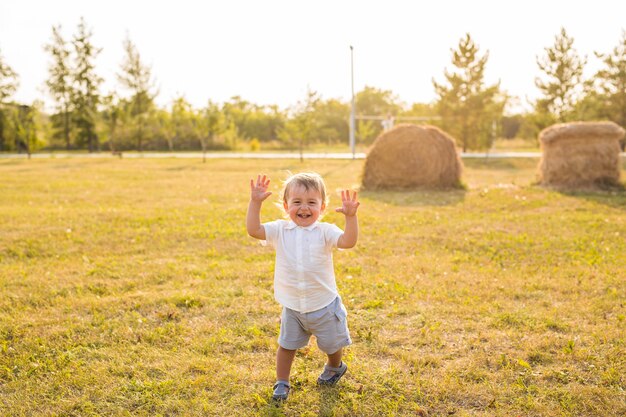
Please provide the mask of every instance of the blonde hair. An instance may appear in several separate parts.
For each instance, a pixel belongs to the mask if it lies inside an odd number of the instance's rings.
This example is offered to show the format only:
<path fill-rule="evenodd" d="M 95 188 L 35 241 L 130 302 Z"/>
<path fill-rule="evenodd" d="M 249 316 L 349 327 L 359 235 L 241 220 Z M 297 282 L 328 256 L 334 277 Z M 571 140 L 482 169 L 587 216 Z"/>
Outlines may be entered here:
<path fill-rule="evenodd" d="M 306 172 L 304 173 L 292 174 L 284 181 L 282 190 L 281 191 L 281 201 L 283 204 L 287 203 L 289 191 L 293 186 L 302 186 L 307 190 L 311 189 L 319 192 L 321 196 L 323 205 L 328 206 L 328 197 L 325 184 L 321 176 L 314 172 Z"/>

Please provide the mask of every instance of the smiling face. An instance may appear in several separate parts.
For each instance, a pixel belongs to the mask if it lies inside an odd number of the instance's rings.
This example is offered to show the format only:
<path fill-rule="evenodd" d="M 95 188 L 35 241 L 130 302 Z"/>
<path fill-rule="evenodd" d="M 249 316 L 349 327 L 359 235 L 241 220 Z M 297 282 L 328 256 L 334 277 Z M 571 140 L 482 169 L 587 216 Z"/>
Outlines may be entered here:
<path fill-rule="evenodd" d="M 292 184 L 289 188 L 285 199 L 284 208 L 290 218 L 296 225 L 304 227 L 314 224 L 318 219 L 325 208 L 325 204 L 321 194 L 318 190 L 312 188 L 308 188 L 299 184 Z"/>

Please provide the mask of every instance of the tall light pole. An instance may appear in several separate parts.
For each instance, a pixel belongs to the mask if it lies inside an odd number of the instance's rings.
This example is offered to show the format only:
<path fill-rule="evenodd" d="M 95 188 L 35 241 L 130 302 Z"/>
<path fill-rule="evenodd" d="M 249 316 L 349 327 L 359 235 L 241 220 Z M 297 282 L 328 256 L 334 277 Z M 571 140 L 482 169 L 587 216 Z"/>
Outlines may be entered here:
<path fill-rule="evenodd" d="M 350 127 L 349 138 L 351 150 L 353 155 L 353 159 L 355 159 L 355 107 L 354 84 L 354 75 L 353 52 L 353 47 L 354 46 L 350 45 L 351 59 L 351 87 L 352 95 L 351 106 Z"/>

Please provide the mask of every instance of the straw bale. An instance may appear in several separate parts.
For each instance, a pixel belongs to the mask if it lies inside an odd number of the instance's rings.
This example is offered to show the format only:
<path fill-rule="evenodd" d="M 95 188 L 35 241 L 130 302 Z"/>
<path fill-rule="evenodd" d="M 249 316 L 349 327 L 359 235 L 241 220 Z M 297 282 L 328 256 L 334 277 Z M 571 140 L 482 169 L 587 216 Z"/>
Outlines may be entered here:
<path fill-rule="evenodd" d="M 411 124 L 401 124 L 380 135 L 376 140 L 366 158 L 363 176 L 363 187 L 367 189 L 404 188 L 424 187 L 429 188 L 444 188 L 459 187 L 462 168 L 462 164 L 456 149 L 454 139 L 438 128 L 433 126 L 418 126 Z"/>
<path fill-rule="evenodd" d="M 574 189 L 579 188 L 593 188 L 607 186 L 618 186 L 620 179 L 619 141 L 624 135 L 625 131 L 615 123 L 609 122 L 574 122 L 554 125 L 542 131 L 539 136 L 542 152 L 542 156 L 539 166 L 540 184 L 560 188 Z"/>

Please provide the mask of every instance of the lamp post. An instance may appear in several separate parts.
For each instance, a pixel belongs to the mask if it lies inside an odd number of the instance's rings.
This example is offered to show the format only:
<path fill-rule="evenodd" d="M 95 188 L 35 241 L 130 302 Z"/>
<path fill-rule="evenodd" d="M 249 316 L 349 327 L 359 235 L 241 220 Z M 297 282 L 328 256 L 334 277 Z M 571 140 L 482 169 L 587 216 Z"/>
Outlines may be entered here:
<path fill-rule="evenodd" d="M 355 108 L 354 85 L 354 76 L 353 53 L 353 47 L 354 46 L 350 45 L 351 61 L 351 88 L 352 94 L 351 105 L 350 126 L 349 138 L 351 150 L 353 155 L 353 159 L 355 159 Z"/>

